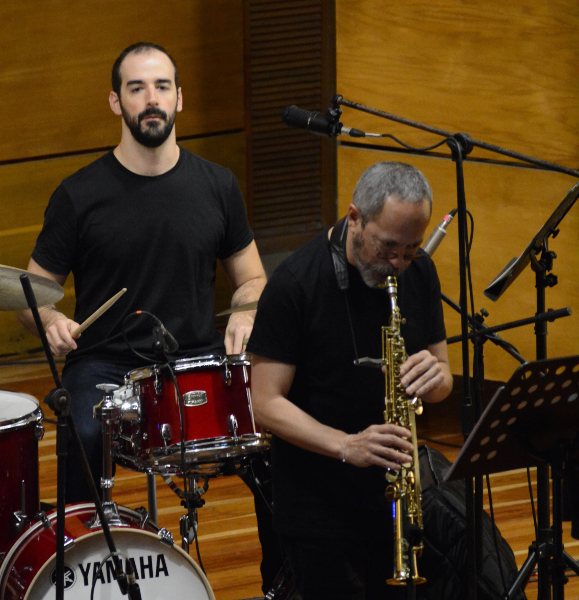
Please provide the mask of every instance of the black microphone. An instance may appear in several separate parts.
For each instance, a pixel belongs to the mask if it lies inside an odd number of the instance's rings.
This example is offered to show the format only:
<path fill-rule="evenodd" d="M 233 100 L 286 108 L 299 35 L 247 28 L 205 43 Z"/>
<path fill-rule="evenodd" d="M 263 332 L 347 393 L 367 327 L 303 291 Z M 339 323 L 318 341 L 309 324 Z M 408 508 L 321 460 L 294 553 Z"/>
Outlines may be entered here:
<path fill-rule="evenodd" d="M 307 130 L 315 134 L 336 137 L 342 133 L 347 134 L 353 137 L 364 137 L 366 134 L 360 130 L 343 127 L 342 123 L 338 120 L 341 113 L 340 109 L 330 108 L 324 113 L 316 111 L 308 111 L 300 108 L 294 105 L 291 105 L 284 108 L 282 115 L 282 121 L 288 126 Z"/>
<path fill-rule="evenodd" d="M 153 330 L 153 334 L 156 341 L 158 344 L 160 342 L 164 351 L 169 354 L 175 353 L 179 349 L 179 345 L 177 341 L 174 337 L 165 327 L 157 317 L 153 317 L 156 324 Z"/>
<path fill-rule="evenodd" d="M 141 595 L 139 586 L 136 582 L 135 574 L 130 560 L 126 560 L 127 583 L 128 582 L 127 592 L 129 600 L 141 600 Z"/>
<path fill-rule="evenodd" d="M 454 209 L 446 215 L 440 225 L 439 225 L 433 230 L 423 247 L 423 250 L 431 257 L 446 235 L 446 230 L 448 226 L 453 219 L 458 209 Z"/>

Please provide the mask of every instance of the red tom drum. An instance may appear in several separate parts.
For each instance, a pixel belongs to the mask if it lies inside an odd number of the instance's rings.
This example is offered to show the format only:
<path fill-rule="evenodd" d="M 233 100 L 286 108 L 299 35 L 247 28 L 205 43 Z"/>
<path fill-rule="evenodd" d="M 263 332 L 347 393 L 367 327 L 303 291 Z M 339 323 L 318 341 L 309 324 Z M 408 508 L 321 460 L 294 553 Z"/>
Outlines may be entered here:
<path fill-rule="evenodd" d="M 37 400 L 33 396 L 6 391 L 0 391 L 0 557 L 7 552 L 15 538 L 24 530 L 39 508 L 38 465 L 38 440 L 42 439 L 44 432 L 42 423 L 43 415 Z"/>
<path fill-rule="evenodd" d="M 250 356 L 245 354 L 224 357 L 214 356 L 178 360 L 171 365 L 183 402 L 182 407 L 170 372 L 166 366 L 151 366 L 129 372 L 125 378 L 126 384 L 114 392 L 114 401 L 120 406 L 121 412 L 119 432 L 113 445 L 113 454 L 117 463 L 132 470 L 153 472 L 162 475 L 179 475 L 185 472 L 213 476 L 232 472 L 246 455 L 267 450 L 270 441 L 259 429 L 254 421 L 250 390 Z"/>

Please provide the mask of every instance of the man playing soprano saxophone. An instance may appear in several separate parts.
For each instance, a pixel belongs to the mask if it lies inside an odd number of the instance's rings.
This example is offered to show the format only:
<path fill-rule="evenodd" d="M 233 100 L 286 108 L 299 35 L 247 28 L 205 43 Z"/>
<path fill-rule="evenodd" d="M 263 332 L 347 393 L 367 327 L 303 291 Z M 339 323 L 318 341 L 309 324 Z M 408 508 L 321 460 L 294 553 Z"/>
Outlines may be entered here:
<path fill-rule="evenodd" d="M 248 351 L 252 353 L 252 392 L 254 411 L 259 422 L 273 433 L 274 526 L 281 536 L 302 600 L 381 600 L 388 597 L 386 579 L 392 576 L 393 552 L 391 504 L 385 499 L 385 469 L 398 470 L 413 448 L 408 429 L 384 423 L 384 375 L 381 370 L 355 366 L 354 361 L 362 357 L 381 358 L 382 325 L 388 325 L 391 302 L 381 286 L 390 274 L 398 278 L 398 302 L 404 322 L 401 329 L 409 359 L 400 367 L 401 383 L 407 393 L 429 403 L 443 400 L 452 388 L 438 278 L 432 261 L 420 248 L 430 218 L 432 197 L 430 186 L 422 174 L 409 164 L 380 162 L 367 169 L 358 182 L 346 218 L 308 242 L 278 267 L 261 297 Z"/>

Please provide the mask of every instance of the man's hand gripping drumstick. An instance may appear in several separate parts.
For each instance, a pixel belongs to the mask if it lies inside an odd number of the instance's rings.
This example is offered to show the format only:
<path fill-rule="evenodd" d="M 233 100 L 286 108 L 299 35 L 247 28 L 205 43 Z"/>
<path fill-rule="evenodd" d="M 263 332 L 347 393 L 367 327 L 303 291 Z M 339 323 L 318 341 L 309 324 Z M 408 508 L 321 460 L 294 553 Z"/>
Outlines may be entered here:
<path fill-rule="evenodd" d="M 65 356 L 71 351 L 76 349 L 77 345 L 75 341 L 86 328 L 88 327 L 117 301 L 128 289 L 124 288 L 106 302 L 91 315 L 80 325 L 73 320 L 67 317 L 53 306 L 40 307 L 39 311 L 45 328 L 46 334 L 52 353 L 56 356 Z M 28 326 L 25 320 L 25 316 L 23 313 L 20 320 Z M 32 331 L 32 327 L 27 327 Z"/>
<path fill-rule="evenodd" d="M 83 331 L 87 328 L 107 310 L 127 291 L 127 288 L 123 288 L 121 291 L 116 294 L 106 302 L 84 321 L 81 325 L 76 328 L 71 332 L 71 336 L 73 339 L 77 339 Z"/>

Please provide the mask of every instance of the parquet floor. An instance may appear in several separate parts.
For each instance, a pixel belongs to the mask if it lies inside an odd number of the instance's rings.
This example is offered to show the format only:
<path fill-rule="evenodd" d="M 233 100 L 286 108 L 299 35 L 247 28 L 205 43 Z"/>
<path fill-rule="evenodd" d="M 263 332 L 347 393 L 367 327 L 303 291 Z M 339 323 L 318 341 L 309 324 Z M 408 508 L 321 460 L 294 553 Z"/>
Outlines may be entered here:
<path fill-rule="evenodd" d="M 208 492 L 204 496 L 205 506 L 199 510 L 199 526 L 198 531 L 201 556 L 209 582 L 217 600 L 238 600 L 261 596 L 259 566 L 261 553 L 251 493 L 237 476 L 211 478 Z M 512 547 L 519 568 L 527 557 L 528 547 L 535 537 L 525 469 L 491 476 L 492 496 L 496 522 L 502 534 Z M 437 441 L 428 444 L 440 450 L 452 461 L 458 450 L 437 443 L 447 442 L 460 445 L 462 439 L 455 408 L 446 402 L 426 412 L 419 427 L 420 434 Z M 30 394 L 42 401 L 53 385 L 46 365 L 8 367 L 0 364 L 0 388 Z M 56 489 L 55 426 L 46 422 L 44 439 L 39 443 L 40 465 L 40 497 L 43 502 L 56 503 Z M 134 508 L 147 505 L 146 477 L 142 474 L 118 468 L 112 497 L 119 505 Z M 184 512 L 177 497 L 157 476 L 159 525 L 170 529 L 176 541 L 180 540 L 179 529 L 179 517 Z M 570 524 L 564 523 L 564 548 L 574 559 L 579 560 L 579 542 L 569 536 Z M 569 583 L 565 587 L 565 598 L 579 599 L 579 578 L 570 573 Z M 525 590 L 529 600 L 537 598 L 537 577 L 533 577 Z M 484 495 L 485 510 L 489 510 L 486 489 Z M 535 493 L 535 471 L 530 470 Z"/>

